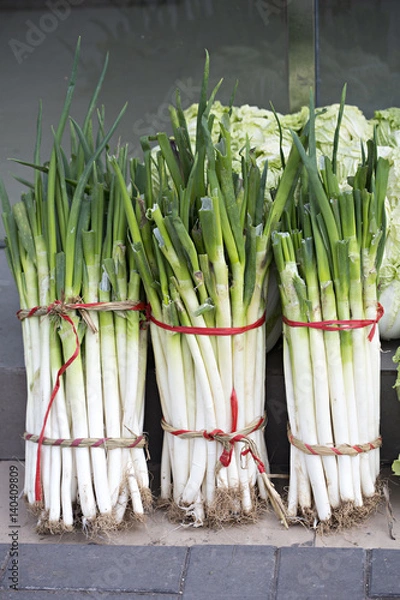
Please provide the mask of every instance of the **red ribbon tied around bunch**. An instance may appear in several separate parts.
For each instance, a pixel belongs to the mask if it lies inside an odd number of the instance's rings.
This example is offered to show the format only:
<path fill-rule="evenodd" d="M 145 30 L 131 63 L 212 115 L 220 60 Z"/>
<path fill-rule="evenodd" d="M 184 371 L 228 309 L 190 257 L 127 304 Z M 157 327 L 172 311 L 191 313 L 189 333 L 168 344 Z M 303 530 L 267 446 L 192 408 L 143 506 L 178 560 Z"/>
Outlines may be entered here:
<path fill-rule="evenodd" d="M 338 320 L 332 320 L 308 322 L 298 321 L 293 321 L 283 315 L 282 319 L 284 323 L 292 327 L 304 327 L 326 331 L 346 331 L 371 326 L 371 329 L 368 335 L 368 340 L 372 342 L 376 329 L 377 325 L 384 313 L 383 306 L 379 303 L 377 303 L 377 314 L 375 319 L 360 319 Z"/>

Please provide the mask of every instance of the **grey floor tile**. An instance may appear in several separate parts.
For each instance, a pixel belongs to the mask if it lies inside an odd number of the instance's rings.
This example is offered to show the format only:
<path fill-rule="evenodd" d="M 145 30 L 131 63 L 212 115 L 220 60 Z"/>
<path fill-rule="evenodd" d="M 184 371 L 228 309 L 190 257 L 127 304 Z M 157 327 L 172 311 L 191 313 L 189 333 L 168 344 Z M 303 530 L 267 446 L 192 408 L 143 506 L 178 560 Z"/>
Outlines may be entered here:
<path fill-rule="evenodd" d="M 396 597 L 400 598 L 400 550 L 379 549 L 372 550 L 369 596 L 373 598 L 377 597 L 381 598 L 383 596 Z"/>
<path fill-rule="evenodd" d="M 0 591 L 0 600 L 177 600 L 183 597 L 178 595 L 162 594 L 148 594 L 124 593 L 121 598 L 121 593 L 117 592 L 112 593 L 104 592 L 86 592 L 88 591 L 73 592 L 64 590 L 50 591 L 40 591 L 20 590 L 16 591 L 9 590 L 5 591 Z"/>
<path fill-rule="evenodd" d="M 226 599 L 233 600 L 243 600 L 249 598 L 253 600 L 265 600 L 268 596 L 273 582 L 275 559 L 275 548 L 270 546 L 199 546 L 191 548 L 189 561 L 184 590 L 184 600 L 222 600 Z"/>
<path fill-rule="evenodd" d="M 83 546 L 71 545 L 52 545 L 26 544 L 20 546 L 19 588 L 42 590 L 60 590 L 67 589 L 72 591 L 91 590 L 110 592 L 116 591 L 167 594 L 173 595 L 179 593 L 187 551 L 185 547 L 110 546 L 90 545 Z"/>
<path fill-rule="evenodd" d="M 0 544 L 0 585 L 1 587 L 3 581 L 6 579 L 7 575 L 7 567 L 9 556 L 9 546 L 5 544 Z"/>
<path fill-rule="evenodd" d="M 364 600 L 364 573 L 365 551 L 361 549 L 313 548 L 295 548 L 287 547 L 280 550 L 276 600 Z"/>

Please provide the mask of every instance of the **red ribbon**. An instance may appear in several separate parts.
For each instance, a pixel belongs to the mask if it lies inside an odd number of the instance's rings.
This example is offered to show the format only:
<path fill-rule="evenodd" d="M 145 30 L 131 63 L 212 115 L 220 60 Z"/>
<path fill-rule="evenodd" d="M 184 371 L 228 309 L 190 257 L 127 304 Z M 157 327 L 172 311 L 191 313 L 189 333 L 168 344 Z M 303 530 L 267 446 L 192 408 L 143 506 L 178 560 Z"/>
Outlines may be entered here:
<path fill-rule="evenodd" d="M 259 327 L 263 325 L 266 319 L 265 313 L 256 321 L 248 325 L 240 327 L 231 327 L 227 328 L 223 327 L 200 327 L 178 326 L 172 326 L 158 320 L 148 312 L 147 319 L 159 327 L 169 331 L 196 335 L 219 336 L 230 336 L 244 333 L 251 330 Z"/>
<path fill-rule="evenodd" d="M 284 316 L 282 318 L 284 323 L 292 327 L 305 327 L 327 331 L 342 331 L 356 329 L 371 326 L 371 330 L 368 335 L 368 340 L 371 342 L 374 336 L 377 324 L 384 314 L 384 310 L 382 305 L 378 302 L 377 307 L 377 315 L 375 319 L 333 320 L 309 322 L 305 322 L 293 321 Z"/>
<path fill-rule="evenodd" d="M 51 408 L 60 387 L 60 381 L 61 377 L 66 370 L 74 361 L 78 357 L 80 349 L 80 345 L 77 331 L 72 319 L 67 314 L 60 312 L 60 317 L 71 325 L 75 337 L 76 345 L 75 350 L 68 360 L 65 362 L 57 372 L 56 381 L 51 394 L 44 418 L 43 423 L 38 442 L 36 466 L 35 483 L 35 500 L 40 503 L 42 499 L 41 474 L 41 453 L 45 430 Z M 59 300 L 48 307 L 48 312 L 50 312 L 54 306 L 54 305 L 61 304 Z M 29 316 L 33 316 L 37 309 L 32 309 L 29 314 Z"/>

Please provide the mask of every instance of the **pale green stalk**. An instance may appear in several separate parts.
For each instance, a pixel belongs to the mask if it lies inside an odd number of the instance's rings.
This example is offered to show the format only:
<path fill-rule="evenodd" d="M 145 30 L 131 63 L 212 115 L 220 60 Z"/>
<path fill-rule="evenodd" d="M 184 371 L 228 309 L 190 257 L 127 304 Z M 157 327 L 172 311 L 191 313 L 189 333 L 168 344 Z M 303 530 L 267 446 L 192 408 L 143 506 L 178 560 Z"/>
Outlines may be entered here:
<path fill-rule="evenodd" d="M 341 345 L 341 356 L 345 390 L 346 390 L 346 402 L 348 429 L 348 443 L 353 445 L 358 443 L 359 438 L 359 428 L 355 392 L 355 386 L 353 370 L 353 340 L 351 331 L 340 331 Z M 337 312 L 339 320 L 350 320 L 349 287 L 348 258 L 348 251 L 346 242 L 340 241 L 337 246 L 338 259 L 338 271 L 335 275 L 335 285 Z M 361 490 L 360 469 L 360 457 L 356 456 L 351 458 L 351 464 L 353 484 L 353 499 L 356 506 L 362 506 L 363 503 Z"/>
<path fill-rule="evenodd" d="M 118 368 L 113 314 L 109 311 L 101 311 L 99 315 L 101 359 L 105 420 L 107 436 L 116 438 L 121 437 L 121 427 L 120 398 L 118 376 Z M 112 505 L 115 506 L 120 492 L 121 480 L 121 448 L 115 448 L 108 451 L 107 461 L 108 463 L 108 474 L 109 488 L 111 496 Z M 107 274 L 104 270 L 100 281 L 99 295 L 99 302 L 110 302 L 110 284 Z"/>
<path fill-rule="evenodd" d="M 153 350 L 157 367 L 156 372 L 156 378 L 158 390 L 159 390 L 162 413 L 167 422 L 171 424 L 171 417 L 170 412 L 172 404 L 167 383 L 167 361 L 165 353 L 165 348 L 161 331 L 156 324 L 151 323 L 150 327 Z M 161 463 L 161 470 L 160 475 L 161 481 L 160 498 L 167 500 L 171 497 L 171 463 L 170 456 L 171 448 L 173 443 L 172 436 L 164 434 L 163 441 L 163 445 Z"/>
<path fill-rule="evenodd" d="M 50 322 L 48 316 L 40 317 L 40 368 L 41 390 L 41 422 L 43 425 L 45 415 L 50 399 L 52 389 L 50 363 Z M 53 505 L 57 502 L 58 486 L 51 486 L 51 448 L 43 446 L 41 451 L 42 455 L 42 478 L 45 506 L 53 518 L 57 521 L 59 520 L 59 509 Z M 49 271 L 46 246 L 42 236 L 38 236 L 35 241 L 37 250 L 37 272 L 39 292 L 39 301 L 42 306 L 49 306 Z M 48 437 L 53 437 L 51 429 L 51 423 L 49 419 L 45 429 L 44 435 Z M 53 472 L 52 475 L 53 480 L 58 481 L 60 476 Z M 56 496 L 52 498 L 53 489 Z"/>
<path fill-rule="evenodd" d="M 191 326 L 198 327 L 207 327 L 203 316 L 198 314 L 199 305 L 195 290 L 193 288 L 191 278 L 186 267 L 181 264 L 174 250 L 170 239 L 161 217 L 159 207 L 155 207 L 152 211 L 152 215 L 157 225 L 155 232 L 161 251 L 170 265 L 177 279 L 177 285 L 181 298 L 190 317 Z M 206 367 L 213 393 L 215 409 L 219 418 L 218 411 L 223 411 L 224 402 L 219 399 L 223 398 L 223 390 L 219 372 L 212 345 L 208 336 L 198 336 L 198 340 Z"/>
<path fill-rule="evenodd" d="M 167 373 L 169 392 L 171 398 L 173 398 L 173 426 L 179 429 L 188 429 L 186 398 L 184 364 L 182 355 L 181 338 L 180 334 L 170 332 L 166 332 L 163 336 L 168 358 L 168 369 Z M 182 494 L 185 487 L 189 472 L 189 450 L 186 441 L 174 436 L 172 462 L 174 486 L 173 491 L 173 495 L 175 502 L 179 503 Z M 167 313 L 168 309 L 166 309 L 165 314 Z"/>
<path fill-rule="evenodd" d="M 191 505 L 195 503 L 202 486 L 205 472 L 207 473 L 205 484 L 206 491 L 205 496 L 209 504 L 213 501 L 215 492 L 215 466 L 217 458 L 217 445 L 200 439 L 201 444 L 193 444 L 193 457 L 195 462 L 188 471 L 187 483 L 182 493 L 182 505 L 187 503 Z M 215 405 L 212 391 L 198 341 L 200 337 L 190 334 L 185 336 L 185 344 L 190 350 L 195 369 L 195 396 L 192 401 L 196 400 L 196 427 L 210 431 L 216 428 Z M 186 326 L 190 326 L 190 320 L 187 313 L 182 305 L 180 305 L 180 321 Z M 195 512 L 196 518 L 201 520 L 203 513 Z M 201 454 L 194 454 L 194 450 L 199 450 Z M 176 408 L 174 403 L 174 420 Z M 211 465 L 213 470 L 210 476 Z M 209 468 L 206 471 L 207 464 Z"/>
<path fill-rule="evenodd" d="M 136 311 L 128 311 L 126 315 L 127 323 L 127 363 L 129 367 L 126 372 L 126 381 L 124 407 L 123 436 L 129 435 L 129 429 L 138 435 L 142 433 L 144 424 L 144 404 L 148 338 L 147 329 L 140 329 L 140 314 Z M 135 475 L 140 489 L 149 489 L 149 474 L 143 449 L 132 449 L 131 454 L 135 470 Z M 128 291 L 128 299 L 135 300 L 140 298 L 140 279 L 137 272 L 131 268 Z M 125 423 L 132 405 L 133 413 L 130 428 L 129 421 Z"/>
<path fill-rule="evenodd" d="M 318 437 L 315 410 L 315 395 L 309 336 L 309 330 L 305 327 L 292 327 L 284 325 L 284 343 L 289 345 L 290 368 L 293 385 L 294 401 L 298 419 L 299 434 L 304 442 L 313 445 L 318 443 Z M 284 315 L 291 320 L 307 322 L 306 302 L 304 283 L 299 277 L 289 234 L 276 234 L 274 240 L 274 248 L 275 258 L 281 281 L 282 307 Z M 324 521 L 330 519 L 331 511 L 321 457 L 310 455 L 305 455 L 305 462 L 313 493 L 316 506 L 320 519 Z"/>
<path fill-rule="evenodd" d="M 369 403 L 366 399 L 370 396 L 372 386 L 369 382 L 371 370 L 367 358 L 369 354 L 367 334 L 365 327 L 352 330 L 353 346 L 353 359 L 352 363 L 354 375 L 355 397 L 357 405 L 358 439 L 355 443 L 369 443 L 369 424 L 371 416 L 368 409 Z M 341 198 L 341 206 L 343 229 L 344 236 L 348 242 L 349 274 L 349 294 L 351 314 L 353 319 L 365 319 L 363 298 L 360 248 L 358 244 L 357 237 L 353 196 L 343 194 Z M 366 452 L 359 456 L 362 492 L 367 497 L 375 494 L 375 482 L 376 476 L 371 474 L 370 465 L 370 458 Z"/>
<path fill-rule="evenodd" d="M 310 484 L 305 463 L 305 457 L 304 453 L 290 443 L 290 482 L 287 501 L 289 517 L 297 517 L 299 506 L 305 509 L 311 509 L 312 504 Z M 284 342 L 283 349 L 283 357 L 285 368 L 285 386 L 288 415 L 292 433 L 295 437 L 299 438 L 298 412 L 296 407 L 291 358 L 290 344 Z M 284 327 L 284 337 L 285 335 L 285 324 Z"/>
<path fill-rule="evenodd" d="M 123 398 L 127 395 L 126 382 L 128 365 L 127 360 L 127 322 L 126 315 L 116 312 L 114 320 L 118 362 L 118 369 L 121 397 Z M 118 301 L 122 301 L 127 299 L 128 287 L 127 277 L 126 250 L 124 240 L 118 238 L 113 245 L 113 258 L 115 274 L 115 296 Z"/>
<path fill-rule="evenodd" d="M 40 395 L 40 351 L 40 339 L 39 318 L 32 317 L 22 320 L 22 326 L 24 349 L 24 363 L 26 368 L 27 382 L 27 401 L 25 427 L 27 432 L 39 435 L 40 431 L 40 424 L 38 410 Z M 19 295 L 21 308 L 29 309 L 39 305 L 36 268 L 26 255 L 24 260 L 21 255 L 20 275 Z M 30 505 L 35 503 L 35 476 L 37 456 L 37 443 L 27 442 L 25 448 L 25 475 L 24 492 Z M 17 268 L 17 262 L 13 259 L 14 268 Z"/>
<path fill-rule="evenodd" d="M 331 401 L 331 411 L 335 444 L 349 443 L 349 429 L 346 400 L 346 390 L 342 362 L 340 333 L 333 331 L 325 331 L 324 336 L 328 370 L 328 376 Z M 315 229 L 314 242 L 316 251 L 318 275 L 320 287 L 321 305 L 323 320 L 337 320 L 336 301 L 327 258 L 319 233 Z M 338 460 L 340 497 L 342 501 L 351 501 L 354 497 L 354 491 L 352 478 L 351 461 L 350 456 L 339 456 Z"/>
<path fill-rule="evenodd" d="M 75 360 L 69 367 L 66 372 L 66 393 L 70 403 L 71 408 L 72 426 L 72 433 L 74 438 L 89 438 L 88 415 L 87 417 L 84 372 L 80 353 Z M 95 519 L 97 513 L 95 499 L 92 486 L 90 454 L 89 448 L 78 448 L 76 454 L 76 469 L 80 503 L 85 525 Z M 63 348 L 64 360 L 74 354 L 76 347 L 76 340 L 70 324 L 61 319 L 59 333 Z M 77 316 L 70 316 L 76 328 L 80 325 Z"/>
<path fill-rule="evenodd" d="M 17 226 L 4 185 L 0 178 L 0 194 L 3 212 L 2 216 L 6 234 L 6 254 L 9 266 L 17 286 L 20 302 L 20 307 L 28 309 L 38 305 L 39 301 L 37 286 L 36 268 L 23 247 L 18 238 Z M 27 382 L 27 402 L 25 428 L 28 433 L 38 433 L 38 427 L 36 413 L 36 409 L 40 395 L 40 353 L 32 351 L 36 347 L 40 347 L 40 336 L 37 318 L 22 320 L 22 327 L 24 350 L 24 360 L 26 368 Z M 35 474 L 37 450 L 37 445 L 33 443 L 26 443 L 26 462 L 24 486 L 24 492 L 30 504 L 35 503 Z"/>
<path fill-rule="evenodd" d="M 228 269 L 225 261 L 218 207 L 218 199 L 212 198 L 203 198 L 201 207 L 199 211 L 199 215 L 207 257 L 212 269 L 213 285 L 212 290 L 212 298 L 215 309 L 215 327 L 231 328 L 231 309 L 229 293 Z M 230 410 L 230 399 L 233 387 L 232 342 L 231 336 L 217 336 L 216 340 L 219 371 L 224 392 L 224 403 L 223 408 L 228 412 L 224 415 L 220 415 L 220 426 L 224 431 L 228 431 L 231 425 Z"/>
<path fill-rule="evenodd" d="M 377 327 L 373 339 L 368 341 L 367 352 L 368 359 L 366 364 L 369 369 L 368 381 L 369 385 L 369 392 L 366 399 L 366 410 L 368 411 L 369 419 L 368 435 L 370 439 L 367 441 L 373 441 L 379 437 L 380 409 L 379 402 L 380 394 L 381 348 L 379 336 L 379 328 Z M 365 318 L 375 320 L 377 316 L 377 273 L 375 257 L 376 244 L 372 243 L 371 251 L 364 249 L 362 251 L 363 291 Z M 372 476 L 376 478 L 380 472 L 379 449 L 373 450 L 369 453 L 370 465 Z"/>
<path fill-rule="evenodd" d="M 24 362 L 26 367 L 27 381 L 27 401 L 25 426 L 27 432 L 39 435 L 40 431 L 40 424 L 38 412 L 40 393 L 40 351 L 40 331 L 38 318 L 32 317 L 33 318 L 23 320 L 22 324 L 24 348 Z M 35 476 L 37 456 L 37 444 L 28 442 L 25 447 L 25 478 L 24 491 L 27 497 L 29 504 L 35 504 Z M 22 297 L 20 291 L 20 296 L 21 308 L 29 309 L 39 304 L 36 269 L 27 260 L 24 270 L 24 279 L 27 292 L 26 296 L 27 302 L 21 302 Z"/>
<path fill-rule="evenodd" d="M 101 362 L 99 323 L 99 317 L 97 311 L 88 311 L 93 327 L 87 327 L 84 340 L 85 348 L 85 383 L 88 419 L 89 435 L 94 438 L 104 438 L 104 419 Z M 107 468 L 107 457 L 104 447 L 97 447 L 90 450 L 92 464 L 94 489 L 98 508 L 101 514 L 111 514 L 112 504 L 108 483 Z M 98 303 L 98 289 L 100 277 L 100 257 L 96 254 L 95 241 L 95 231 L 83 232 L 83 246 L 86 268 L 86 284 L 83 289 L 84 293 L 83 299 L 85 303 Z"/>
<path fill-rule="evenodd" d="M 62 462 L 60 487 L 61 497 L 62 521 L 66 530 L 72 530 L 74 522 L 73 509 L 72 487 L 71 483 L 73 476 L 73 451 L 69 448 L 63 448 L 61 451 Z M 64 381 L 62 378 L 60 385 L 54 404 L 53 412 L 51 414 L 57 428 L 57 437 L 65 439 L 70 439 L 71 435 L 68 415 L 66 405 L 66 399 Z M 57 374 L 63 363 L 59 337 L 53 322 L 51 325 L 51 351 L 52 385 L 55 385 Z"/>
<path fill-rule="evenodd" d="M 314 387 L 315 407 L 318 441 L 320 445 L 333 446 L 334 442 L 330 411 L 329 380 L 323 330 L 310 329 L 309 334 Z M 309 317 L 311 322 L 322 322 L 322 316 L 319 285 L 313 248 L 313 243 L 311 237 L 301 241 L 301 265 L 307 287 L 307 294 L 310 305 L 309 310 Z M 336 457 L 332 456 L 326 456 L 322 458 L 326 479 L 330 505 L 335 509 L 340 503 L 338 473 Z"/>

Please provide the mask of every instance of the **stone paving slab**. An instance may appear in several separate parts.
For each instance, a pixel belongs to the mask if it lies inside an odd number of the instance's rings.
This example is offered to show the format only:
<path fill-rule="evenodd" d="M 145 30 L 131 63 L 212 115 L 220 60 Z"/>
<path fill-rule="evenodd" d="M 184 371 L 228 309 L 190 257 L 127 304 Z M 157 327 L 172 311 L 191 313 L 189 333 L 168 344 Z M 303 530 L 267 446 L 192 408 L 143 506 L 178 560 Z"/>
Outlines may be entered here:
<path fill-rule="evenodd" d="M 0 544 L 0 581 L 2 581 L 4 575 L 6 570 L 9 557 L 8 553 L 9 551 L 9 546 L 5 544 Z M 0 597 L 1 599 L 1 594 Z"/>
<path fill-rule="evenodd" d="M 381 598 L 384 596 L 389 598 L 394 597 L 400 597 L 400 552 L 396 550 L 378 549 L 374 549 L 371 553 L 370 578 L 369 585 L 369 594 L 371 598 Z"/>
<path fill-rule="evenodd" d="M 188 551 L 186 547 L 144 547 L 89 545 L 85 546 L 24 544 L 19 548 L 18 588 L 29 590 L 64 590 L 81 592 L 85 590 L 99 592 L 150 593 L 175 595 L 179 593 Z M 9 588 L 7 568 L 0 583 L 0 587 Z"/>
<path fill-rule="evenodd" d="M 21 544 L 19 550 L 19 590 L 10 590 L 3 559 L 8 549 L 3 543 L 0 547 L 0 563 L 4 569 L 0 573 L 0 600 L 102 600 L 151 598 L 155 600 L 249 600 L 378 600 L 400 599 L 400 550 L 349 548 L 322 548 L 297 546 L 280 548 L 273 546 L 233 545 L 176 546 L 154 547 L 143 546 L 133 547 L 89 544 L 85 546 L 46 544 Z"/>
<path fill-rule="evenodd" d="M 185 600 L 218 600 L 224 598 L 232 600 L 241 600 L 248 598 L 255 600 L 263 600 L 269 596 L 272 591 L 274 575 L 275 558 L 276 548 L 268 546 L 196 546 L 191 548 L 189 564 L 185 581 L 184 596 Z"/>
<path fill-rule="evenodd" d="M 365 551 L 360 549 L 312 548 L 305 547 L 301 548 L 288 548 L 280 548 L 278 555 L 278 575 L 276 600 L 351 600 L 363 600 L 365 596 Z"/>
<path fill-rule="evenodd" d="M 94 592 L 83 591 L 81 592 L 74 592 L 61 590 L 55 591 L 38 591 L 20 590 L 16 592 L 12 591 L 0 591 L 0 600 L 177 600 L 182 599 L 182 595 L 156 594 L 151 593 L 147 594 L 125 593 L 121 596 L 120 592 L 111 593 L 94 591 Z"/>

